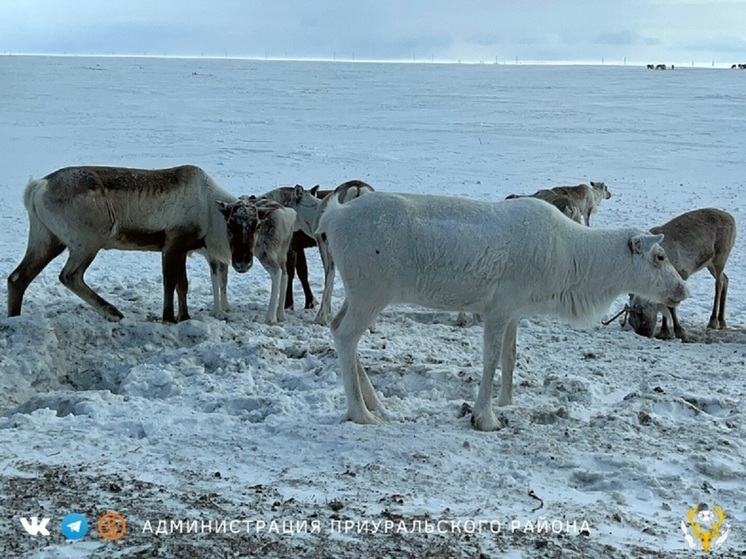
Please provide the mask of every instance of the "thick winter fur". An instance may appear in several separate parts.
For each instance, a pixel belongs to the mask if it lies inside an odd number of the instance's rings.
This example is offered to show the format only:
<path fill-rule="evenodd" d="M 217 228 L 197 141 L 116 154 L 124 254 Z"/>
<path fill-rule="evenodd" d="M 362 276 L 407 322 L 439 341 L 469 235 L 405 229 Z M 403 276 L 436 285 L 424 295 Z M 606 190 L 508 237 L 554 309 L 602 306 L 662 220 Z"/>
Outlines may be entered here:
<path fill-rule="evenodd" d="M 674 267 L 684 280 L 705 267 L 715 279 L 715 293 L 712 311 L 707 327 L 711 329 L 726 329 L 725 310 L 729 279 L 723 271 L 736 238 L 736 221 L 729 213 L 712 208 L 694 210 L 681 215 L 661 226 L 652 228 L 651 233 L 660 233 L 665 236 L 661 244 Z M 638 334 L 650 337 L 654 335 L 659 311 L 664 314 L 659 337 L 666 338 L 676 337 L 683 339 L 687 336 L 679 323 L 676 306 L 666 307 L 637 294 L 632 294 L 629 303 L 629 322 Z M 673 323 L 674 333 L 670 331 L 669 322 Z"/>
<path fill-rule="evenodd" d="M 378 423 L 371 411 L 379 402 L 356 352 L 360 337 L 381 310 L 392 303 L 406 303 L 444 310 L 479 312 L 484 319 L 484 363 L 482 380 L 471 420 L 478 430 L 494 430 L 499 426 L 491 407 L 493 377 L 497 366 L 501 363 L 502 383 L 498 405 L 512 404 L 512 379 L 516 353 L 516 331 L 520 318 L 543 314 L 556 315 L 577 322 L 597 321 L 620 293 L 638 290 L 657 301 L 674 304 L 687 297 L 686 286 L 657 243 L 663 238 L 637 229 L 593 230 L 565 218 L 556 208 L 539 200 L 524 198 L 494 203 L 483 203 L 451 197 L 395 194 L 375 192 L 341 205 L 333 198 L 321 218 L 317 233 L 326 235 L 330 254 L 337 265 L 346 291 L 346 300 L 331 325 L 348 403 L 347 418 L 359 423 Z"/>
<path fill-rule="evenodd" d="M 604 182 L 591 181 L 589 186 L 585 184 L 580 184 L 576 186 L 559 186 L 551 189 L 554 193 L 569 198 L 572 203 L 577 207 L 584 219 L 587 226 L 590 226 L 590 216 L 597 211 L 599 205 L 602 200 L 611 198 L 611 194 Z"/>
<path fill-rule="evenodd" d="M 324 289 L 320 306 L 314 323 L 327 326 L 331 312 L 331 301 L 334 283 L 335 269 L 334 259 L 329 254 L 325 237 L 315 234 L 320 219 L 332 199 L 343 204 L 349 201 L 374 191 L 373 187 L 361 180 L 351 180 L 340 185 L 330 194 L 321 199 L 312 191 L 305 191 L 302 186 L 297 185 L 290 206 L 296 210 L 298 218 L 296 226 L 310 236 L 314 237 L 319 247 L 320 256 L 324 267 L 325 277 Z"/>
<path fill-rule="evenodd" d="M 531 195 L 519 195 L 513 194 L 506 197 L 506 199 L 512 199 L 524 197 L 531 197 L 546 201 L 559 209 L 561 213 L 576 223 L 581 223 L 582 215 L 580 210 L 576 204 L 567 196 L 558 194 L 548 189 L 542 189 Z"/>
<path fill-rule="evenodd" d="M 60 275 L 61 282 L 106 317 L 117 320 L 123 316 L 117 308 L 102 298 L 85 283 L 83 275 L 101 249 L 161 251 L 162 255 L 164 290 L 163 321 L 174 322 L 173 294 L 176 289 L 179 302 L 179 320 L 188 320 L 186 258 L 188 251 L 201 250 L 209 261 L 213 278 L 214 309 L 216 313 L 228 305 L 224 293 L 231 253 L 225 221 L 217 202 L 231 203 L 237 199 L 224 190 L 199 167 L 182 166 L 168 169 L 150 170 L 109 167 L 71 167 L 60 169 L 39 180 L 30 180 L 23 196 L 30 220 L 28 248 L 24 259 L 8 278 L 8 315 L 20 315 L 25 291 L 32 280 L 67 247 L 70 255 Z"/>
<path fill-rule="evenodd" d="M 287 261 L 288 283 L 286 291 L 284 309 L 292 309 L 294 305 L 293 288 L 292 284 L 296 271 L 304 293 L 304 308 L 311 309 L 315 307 L 317 303 L 312 291 L 308 278 L 308 270 L 305 249 L 318 246 L 314 236 L 308 234 L 297 219 L 296 228 L 287 255 Z M 294 208 L 298 214 L 302 213 L 304 208 L 295 205 L 295 187 L 278 187 L 261 196 L 280 203 L 287 207 Z M 317 184 L 307 192 L 317 200 L 312 201 L 313 214 L 314 216 L 321 199 L 330 194 L 332 190 L 320 190 Z M 302 186 L 298 185 L 303 192 Z M 305 229 L 311 230 L 309 226 Z M 308 219 L 313 220 L 313 216 Z"/>
<path fill-rule="evenodd" d="M 240 201 L 256 207 L 260 221 L 259 230 L 254 249 L 254 254 L 271 277 L 271 289 L 270 300 L 266 318 L 267 324 L 273 324 L 285 320 L 285 300 L 288 282 L 288 275 L 286 263 L 289 249 L 295 229 L 296 217 L 296 212 L 275 201 L 266 198 L 242 197 Z"/>

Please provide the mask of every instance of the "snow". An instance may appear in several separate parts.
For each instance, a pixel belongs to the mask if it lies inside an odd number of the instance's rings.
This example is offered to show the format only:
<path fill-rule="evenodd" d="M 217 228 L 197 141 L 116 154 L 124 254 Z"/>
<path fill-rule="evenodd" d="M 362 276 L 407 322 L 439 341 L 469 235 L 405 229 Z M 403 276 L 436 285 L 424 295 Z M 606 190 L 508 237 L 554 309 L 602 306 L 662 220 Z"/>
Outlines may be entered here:
<path fill-rule="evenodd" d="M 29 286 L 20 318 L 0 315 L 0 512 L 0 548 L 4 557 L 481 557 L 690 557 L 679 523 L 698 501 L 722 507 L 732 528 L 719 556 L 740 558 L 746 550 L 744 367 L 746 363 L 746 249 L 738 238 L 726 269 L 730 278 L 726 332 L 706 332 L 715 283 L 705 271 L 689 279 L 692 294 L 679 311 L 692 343 L 641 338 L 617 323 L 580 330 L 546 317 L 521 321 L 513 407 L 495 409 L 504 427 L 495 433 L 475 432 L 468 421 L 481 373 L 481 326 L 456 327 L 454 315 L 413 307 L 390 307 L 361 342 L 361 357 L 383 402 L 384 425 L 375 427 L 338 422 L 346 406 L 329 329 L 313 324 L 314 310 L 294 310 L 279 327 L 262 323 L 269 297 L 270 278 L 258 265 L 245 276 L 231 272 L 228 290 L 233 310 L 225 322 L 212 318 L 208 264 L 199 256 L 189 259 L 191 321 L 171 326 L 159 323 L 162 298 L 159 254 L 114 251 L 99 255 L 86 276 L 92 286 L 126 315 L 119 324 L 106 321 L 57 282 L 65 258 L 58 258 Z M 697 207 L 720 207 L 746 223 L 744 72 L 679 68 L 671 72 L 650 72 L 638 67 L 373 64 L 181 59 L 29 57 L 0 57 L 2 99 L 0 110 L 0 275 L 7 277 L 24 255 L 28 227 L 21 193 L 27 181 L 67 165 L 98 164 L 153 168 L 188 163 L 199 165 L 237 196 L 298 183 L 332 188 L 345 180 L 361 178 L 380 190 L 447 194 L 491 201 L 560 184 L 604 180 L 612 192 L 592 220 L 593 227 L 652 226 Z M 238 533 L 155 533 L 159 525 L 248 520 Z M 105 542 L 95 531 L 96 520 L 109 509 L 125 515 L 129 531 L 119 542 Z M 85 513 L 91 529 L 83 541 L 67 543 L 57 527 L 69 512 Z M 411 530 L 440 522 L 501 522 L 501 533 Z M 50 538 L 34 538 L 23 533 L 19 517 L 52 517 Z M 319 522 L 320 530 L 292 534 L 269 531 L 270 522 Z M 307 250 L 313 290 L 320 296 L 323 279 L 318 254 Z M 562 521 L 563 533 L 535 533 L 538 521 Z M 337 281 L 333 305 L 338 309 L 344 289 Z"/>

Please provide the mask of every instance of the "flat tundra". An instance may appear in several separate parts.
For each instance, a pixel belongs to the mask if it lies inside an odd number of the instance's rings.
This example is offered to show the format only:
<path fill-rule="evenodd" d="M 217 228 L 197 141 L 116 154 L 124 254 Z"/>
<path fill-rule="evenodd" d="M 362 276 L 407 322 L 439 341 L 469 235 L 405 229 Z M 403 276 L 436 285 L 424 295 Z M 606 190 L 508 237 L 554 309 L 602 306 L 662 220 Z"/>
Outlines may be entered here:
<path fill-rule="evenodd" d="M 226 286 L 228 265 L 232 262 L 237 271 L 246 271 L 250 265 L 236 258 L 228 233 L 224 211 L 238 199 L 224 190 L 203 169 L 186 165 L 168 169 L 150 170 L 113 167 L 69 167 L 58 170 L 39 180 L 30 180 L 24 192 L 24 202 L 30 221 L 27 251 L 22 261 L 8 278 L 8 315 L 20 315 L 25 291 L 33 279 L 56 257 L 68 248 L 69 256 L 58 278 L 63 284 L 107 318 L 118 320 L 123 317 L 121 312 L 91 289 L 84 280 L 84 274 L 101 249 L 161 251 L 164 290 L 163 317 L 164 322 L 175 322 L 173 297 L 176 290 L 179 304 L 178 320 L 188 320 L 186 258 L 189 251 L 200 250 L 210 263 L 215 314 L 227 310 Z M 242 223 L 234 244 L 241 240 L 251 246 L 255 243 L 259 223 Z M 243 254 L 250 257 L 250 249 Z"/>
<path fill-rule="evenodd" d="M 674 267 L 685 280 L 698 271 L 706 268 L 715 280 L 715 293 L 711 315 L 707 325 L 707 329 L 723 329 L 727 327 L 725 316 L 725 311 L 729 280 L 724 270 L 736 238 L 736 221 L 729 213 L 713 208 L 705 208 L 691 211 L 678 216 L 661 226 L 652 228 L 651 233 L 665 235 L 661 244 Z M 632 293 L 628 305 L 628 320 L 636 333 L 643 336 L 652 337 L 655 333 L 659 312 L 663 316 L 661 329 L 658 336 L 663 339 L 677 338 L 686 340 L 686 334 L 678 319 L 676 306 L 666 306 L 647 299 L 643 295 Z M 670 328 L 671 322 L 673 326 L 673 334 Z"/>
<path fill-rule="evenodd" d="M 512 379 L 516 356 L 516 333 L 520 318 L 551 314 L 579 323 L 598 321 L 621 293 L 638 292 L 665 305 L 675 305 L 688 295 L 687 287 L 660 247 L 664 235 L 654 235 L 639 229 L 591 229 L 567 219 L 556 208 L 540 200 L 526 198 L 490 203 L 447 197 L 373 192 L 341 205 L 333 195 L 319 223 L 317 234 L 324 237 L 344 284 L 346 299 L 330 325 L 338 355 L 348 406 L 345 418 L 358 423 L 379 424 L 378 418 L 371 413 L 380 403 L 356 351 L 360 338 L 378 314 L 389 304 L 415 304 L 434 309 L 480 313 L 484 321 L 483 374 L 471 421 L 477 429 L 487 431 L 499 428 L 492 406 L 493 377 L 499 364 L 502 372 L 499 406 L 513 403 Z"/>

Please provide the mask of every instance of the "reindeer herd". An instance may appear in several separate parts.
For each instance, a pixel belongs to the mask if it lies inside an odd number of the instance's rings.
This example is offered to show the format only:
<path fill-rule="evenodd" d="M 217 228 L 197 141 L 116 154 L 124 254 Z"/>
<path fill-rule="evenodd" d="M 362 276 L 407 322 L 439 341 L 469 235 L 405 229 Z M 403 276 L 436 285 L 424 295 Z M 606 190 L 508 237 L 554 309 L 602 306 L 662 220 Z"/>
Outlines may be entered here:
<path fill-rule="evenodd" d="M 627 319 L 639 335 L 654 336 L 659 312 L 664 314 L 660 337 L 686 337 L 677 317 L 677 305 L 688 296 L 686 278 L 706 267 L 716 280 L 715 298 L 708 328 L 724 329 L 728 278 L 723 271 L 735 240 L 737 226 L 731 214 L 710 208 L 691 211 L 651 230 L 590 228 L 590 217 L 611 194 L 604 182 L 557 187 L 492 203 L 450 197 L 376 192 L 365 182 L 352 180 L 330 191 L 299 186 L 277 188 L 261 196 L 232 196 L 198 166 L 182 166 L 169 169 L 149 170 L 108 167 L 67 167 L 28 183 L 22 197 L 29 216 L 29 238 L 25 257 L 8 278 L 8 316 L 20 315 L 25 291 L 42 270 L 67 248 L 68 258 L 59 276 L 60 282 L 108 319 L 120 320 L 123 313 L 91 289 L 83 275 L 101 249 L 161 251 L 163 286 L 163 322 L 188 320 L 186 257 L 191 252 L 200 252 L 208 261 L 212 283 L 214 316 L 221 317 L 229 311 L 227 287 L 229 265 L 240 274 L 250 270 L 255 256 L 271 277 L 271 293 L 265 320 L 271 324 L 285 320 L 285 309 L 293 307 L 292 280 L 296 270 L 303 286 L 306 309 L 318 305 L 308 282 L 305 249 L 318 245 L 324 270 L 324 288 L 315 323 L 329 326 L 338 354 L 348 406 L 346 418 L 359 423 L 379 423 L 372 411 L 380 404 L 357 352 L 358 342 L 383 309 L 391 304 L 413 304 L 446 311 L 471 312 L 484 322 L 484 358 L 482 378 L 471 421 L 480 430 L 496 430 L 498 423 L 491 406 L 493 378 L 498 366 L 502 369 L 498 405 L 513 404 L 512 378 L 516 355 L 516 331 L 521 318 L 548 314 L 579 322 L 599 321 L 617 297 L 628 292 Z M 345 288 L 345 301 L 331 320 L 331 299 L 337 269 Z M 174 292 L 178 302 L 178 315 L 174 311 Z"/>

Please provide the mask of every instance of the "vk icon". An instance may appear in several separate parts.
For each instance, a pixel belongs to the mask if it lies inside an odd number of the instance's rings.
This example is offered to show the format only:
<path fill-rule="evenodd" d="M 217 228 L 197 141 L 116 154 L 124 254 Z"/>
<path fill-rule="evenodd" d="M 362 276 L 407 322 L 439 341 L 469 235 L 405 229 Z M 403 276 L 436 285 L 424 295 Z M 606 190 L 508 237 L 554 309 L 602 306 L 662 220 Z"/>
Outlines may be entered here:
<path fill-rule="evenodd" d="M 74 541 L 80 540 L 86 535 L 88 528 L 88 524 L 86 519 L 82 514 L 76 513 L 70 513 L 62 519 L 61 526 L 61 533 L 68 539 Z"/>

